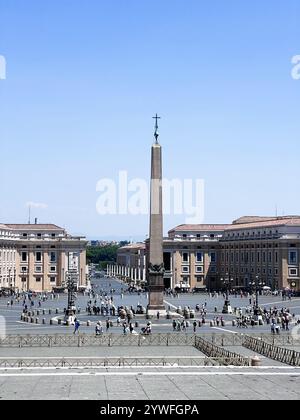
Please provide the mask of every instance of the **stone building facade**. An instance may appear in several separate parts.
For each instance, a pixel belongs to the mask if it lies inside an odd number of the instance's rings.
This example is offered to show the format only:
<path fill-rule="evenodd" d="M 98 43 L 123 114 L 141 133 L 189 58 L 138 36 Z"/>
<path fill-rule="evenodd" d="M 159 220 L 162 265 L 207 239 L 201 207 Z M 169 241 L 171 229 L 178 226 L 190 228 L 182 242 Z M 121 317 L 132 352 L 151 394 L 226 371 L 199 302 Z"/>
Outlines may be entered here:
<path fill-rule="evenodd" d="M 54 288 L 63 286 L 65 281 L 66 273 L 70 268 L 77 269 L 79 277 L 79 287 L 83 288 L 87 286 L 87 280 L 86 251 L 87 241 L 82 237 L 75 237 L 68 234 L 64 229 L 52 224 L 2 224 L 0 227 L 0 289 L 8 289 L 18 291 L 26 291 L 30 290 L 38 292 L 45 291 L 50 291 Z"/>
<path fill-rule="evenodd" d="M 165 273 L 164 277 L 165 287 L 174 289 L 176 287 L 189 290 L 194 288 L 214 290 L 223 288 L 226 280 L 230 279 L 233 288 L 245 288 L 255 281 L 268 286 L 272 289 L 282 290 L 286 288 L 300 292 L 300 216 L 268 217 L 259 217 L 251 216 L 238 219 L 229 224 L 191 225 L 181 225 L 169 231 L 168 235 L 163 242 Z M 141 263 L 134 245 L 126 250 L 126 262 L 127 272 L 131 278 L 131 261 L 135 261 L 133 266 L 138 267 Z M 122 262 L 124 250 L 120 249 L 118 259 L 118 263 Z M 147 242 L 145 248 L 146 258 L 144 254 L 143 259 L 147 258 Z M 130 255 L 134 253 L 134 260 Z"/>
<path fill-rule="evenodd" d="M 138 243 L 134 244 L 130 244 L 123 247 L 119 248 L 117 258 L 117 263 L 107 267 L 108 274 L 140 285 L 146 282 L 146 247 L 144 243 Z"/>

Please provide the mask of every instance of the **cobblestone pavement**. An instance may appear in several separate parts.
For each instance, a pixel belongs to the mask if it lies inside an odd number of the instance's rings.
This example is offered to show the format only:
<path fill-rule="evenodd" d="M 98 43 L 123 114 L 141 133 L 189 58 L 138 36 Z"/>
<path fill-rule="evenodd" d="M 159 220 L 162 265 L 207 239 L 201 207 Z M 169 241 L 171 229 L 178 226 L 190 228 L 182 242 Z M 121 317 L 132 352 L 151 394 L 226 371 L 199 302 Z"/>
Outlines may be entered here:
<path fill-rule="evenodd" d="M 127 369 L 105 368 L 94 370 L 85 369 L 69 370 L 32 370 L 20 371 L 16 370 L 0 372 L 0 399 L 21 400 L 56 399 L 60 400 L 77 399 L 86 400 L 90 399 L 97 400 L 163 400 L 167 399 L 176 400 L 187 400 L 191 399 L 202 400 L 300 400 L 300 370 L 295 368 L 260 368 L 186 368 L 164 369 L 160 367 L 142 370 L 134 368 Z"/>
<path fill-rule="evenodd" d="M 6 332 L 9 334 L 21 334 L 26 333 L 35 334 L 68 333 L 72 332 L 72 327 L 60 326 L 56 325 L 50 326 L 50 318 L 57 316 L 53 313 L 39 316 L 39 325 L 21 322 L 20 317 L 22 310 L 22 304 L 14 304 L 12 308 L 7 306 L 8 298 L 0 298 L 0 314 L 5 318 L 6 324 Z M 224 300 L 222 296 L 211 298 L 206 294 L 181 294 L 179 298 L 165 297 L 166 306 L 170 306 L 171 310 L 179 306 L 189 306 L 194 309 L 197 303 L 201 306 L 206 302 L 208 311 L 207 320 L 211 320 L 216 315 L 223 316 L 227 326 L 213 328 L 209 326 L 209 323 L 202 328 L 197 327 L 197 332 L 216 332 L 232 331 L 233 332 L 240 332 L 241 330 L 232 326 L 233 315 L 221 315 Z M 113 294 L 115 306 L 137 306 L 137 303 L 147 307 L 147 295 L 125 294 L 122 299 L 121 292 L 121 288 L 125 286 L 117 280 L 103 278 L 94 280 L 96 294 L 101 288 L 109 292 L 112 287 L 117 291 Z M 274 306 L 280 308 L 285 307 L 290 308 L 291 313 L 295 313 L 296 317 L 300 317 L 300 298 L 294 298 L 290 301 L 284 301 L 278 296 L 262 296 L 259 298 L 260 304 L 267 307 Z M 99 320 L 105 321 L 107 317 L 90 316 L 83 312 L 78 317 L 81 322 L 80 332 L 90 332 L 95 327 L 95 323 Z M 61 316 L 63 309 L 66 306 L 67 296 L 62 294 L 59 299 L 52 300 L 50 299 L 42 303 L 42 308 L 55 310 L 58 307 Z M 153 332 L 172 332 L 172 321 L 164 319 L 156 320 L 153 320 Z M 232 307 L 243 308 L 249 306 L 249 299 L 231 296 Z M 79 296 L 76 304 L 84 310 L 89 299 L 88 297 Z M 114 322 L 114 327 L 108 332 L 122 333 L 122 328 L 116 326 L 116 317 L 110 317 Z M 255 332 L 270 332 L 270 326 L 255 326 Z M 137 318 L 139 324 L 138 331 L 146 324 L 146 320 Z M 85 325 L 89 319 L 92 323 L 91 328 Z M 41 325 L 42 318 L 46 318 L 46 325 Z M 38 309 L 38 301 L 36 300 L 34 309 Z M 187 330 L 192 333 L 192 326 Z M 216 314 L 215 309 L 216 307 L 218 311 Z M 287 333 L 282 330 L 282 334 Z"/>
<path fill-rule="evenodd" d="M 38 368 L 0 368 L 0 399 L 16 400 L 61 399 L 136 400 L 142 399 L 151 400 L 185 400 L 194 399 L 201 400 L 244 399 L 300 400 L 300 369 L 286 366 L 259 355 L 261 359 L 261 366 L 257 368 L 215 367 L 198 367 L 189 368 L 177 367 L 103 368 Z M 0 357 L 120 357 L 190 356 L 199 357 L 203 354 L 191 346 L 169 346 L 137 347 L 131 346 L 101 347 L 46 348 L 0 348 Z M 5 317 L 7 333 L 14 334 L 38 334 L 73 333 L 73 327 L 49 325 L 50 318 L 58 315 L 53 314 L 40 316 L 46 318 L 47 325 L 20 323 L 22 304 L 7 307 L 8 298 L 0 298 L 0 315 Z M 182 295 L 178 298 L 165 297 L 165 303 L 173 309 L 178 306 L 195 308 L 196 304 L 207 304 L 208 319 L 215 317 L 215 306 L 220 317 L 223 304 L 223 297 L 211 298 L 207 295 Z M 109 279 L 94 280 L 97 286 L 109 291 L 111 287 L 115 287 L 114 302 L 116 306 L 147 305 L 147 296 L 134 294 L 121 296 L 122 283 Z M 244 331 L 232 326 L 233 315 L 225 315 L 226 327 L 213 328 L 208 325 L 197 329 L 197 333 L 205 333 L 270 332 L 269 326 L 258 326 Z M 260 303 L 266 306 L 288 307 L 298 317 L 300 313 L 300 298 L 284 301 L 275 296 L 261 296 Z M 80 332 L 93 334 L 94 324 L 99 319 L 105 321 L 106 317 L 92 317 L 82 312 L 79 316 L 81 323 Z M 58 300 L 48 300 L 41 305 L 48 310 L 58 308 L 61 314 L 66 304 L 66 296 L 62 295 Z M 172 332 L 172 321 L 161 319 L 152 321 L 154 332 Z M 247 356 L 253 356 L 255 353 L 240 346 L 230 346 L 226 349 Z M 231 297 L 232 307 L 246 307 L 249 302 L 247 298 Z M 76 304 L 85 309 L 89 298 L 80 296 Z M 122 333 L 121 327 L 113 326 L 108 333 Z M 138 323 L 137 332 L 146 323 L 146 319 L 137 319 Z M 85 326 L 88 319 L 93 322 L 91 327 Z M 192 333 L 191 326 L 187 332 Z"/>

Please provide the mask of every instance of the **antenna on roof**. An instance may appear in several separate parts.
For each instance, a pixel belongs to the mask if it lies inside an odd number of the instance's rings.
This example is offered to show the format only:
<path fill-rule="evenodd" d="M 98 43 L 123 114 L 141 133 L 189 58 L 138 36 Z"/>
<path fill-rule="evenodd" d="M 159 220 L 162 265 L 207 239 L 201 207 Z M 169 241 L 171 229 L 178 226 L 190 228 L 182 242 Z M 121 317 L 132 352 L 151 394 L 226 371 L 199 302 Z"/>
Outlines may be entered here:
<path fill-rule="evenodd" d="M 31 224 L 31 206 L 30 203 L 28 207 L 29 209 L 29 213 L 28 224 Z"/>

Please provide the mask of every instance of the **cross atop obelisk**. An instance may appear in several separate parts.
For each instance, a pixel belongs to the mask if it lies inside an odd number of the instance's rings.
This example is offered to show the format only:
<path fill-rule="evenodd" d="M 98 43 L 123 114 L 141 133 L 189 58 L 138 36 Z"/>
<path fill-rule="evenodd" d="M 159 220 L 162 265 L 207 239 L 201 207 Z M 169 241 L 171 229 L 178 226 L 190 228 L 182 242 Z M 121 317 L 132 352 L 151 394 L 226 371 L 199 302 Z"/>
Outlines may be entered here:
<path fill-rule="evenodd" d="M 162 118 L 158 116 L 158 115 L 157 113 L 155 117 L 152 118 L 156 120 L 155 125 L 155 131 L 154 136 L 156 140 L 156 143 L 158 143 L 159 132 L 158 131 L 158 120 Z"/>

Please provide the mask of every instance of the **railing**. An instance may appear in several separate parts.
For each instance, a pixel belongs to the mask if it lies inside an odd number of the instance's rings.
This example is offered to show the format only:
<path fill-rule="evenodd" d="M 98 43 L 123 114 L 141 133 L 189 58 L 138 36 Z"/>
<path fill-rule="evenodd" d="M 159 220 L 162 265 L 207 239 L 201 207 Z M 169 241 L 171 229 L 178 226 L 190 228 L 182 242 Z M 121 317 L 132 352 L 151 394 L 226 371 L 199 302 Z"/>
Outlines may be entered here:
<path fill-rule="evenodd" d="M 0 369 L 4 369 L 13 368 L 13 369 L 24 368 L 30 369 L 37 368 L 63 368 L 67 369 L 74 368 L 95 368 L 118 367 L 132 368 L 137 367 L 186 367 L 206 366 L 235 365 L 236 357 L 209 357 L 201 356 L 197 357 L 187 356 L 172 357 L 166 356 L 162 357 L 158 356 L 156 357 L 71 357 L 37 357 L 39 358 L 29 357 L 20 358 L 14 357 L 0 358 Z"/>
<path fill-rule="evenodd" d="M 214 358 L 219 358 L 223 365 L 244 366 L 250 366 L 250 358 L 241 356 L 240 354 L 236 353 L 226 350 L 207 341 L 200 337 L 195 337 L 195 348 L 196 348 L 207 356 Z"/>
<path fill-rule="evenodd" d="M 96 336 L 93 334 L 82 334 L 76 335 L 72 334 L 32 335 L 8 335 L 4 338 L 0 339 L 0 347 L 70 347 L 93 346 L 188 346 L 194 346 L 196 338 L 201 337 L 205 340 L 216 346 L 222 347 L 235 346 L 242 346 L 247 336 L 251 337 L 251 333 L 246 335 L 239 333 L 235 334 L 217 333 L 193 334 L 173 333 L 156 333 L 148 335 L 140 335 L 131 334 L 123 335 L 114 333 Z M 252 334 L 255 338 L 272 345 L 287 346 L 300 346 L 300 341 L 289 335 L 275 335 L 274 334 Z"/>
<path fill-rule="evenodd" d="M 293 350 L 280 347 L 271 344 L 265 343 L 267 342 L 261 340 L 254 337 L 246 336 L 243 343 L 243 346 L 262 355 L 277 361 L 294 366 L 300 366 L 300 352 Z"/>
<path fill-rule="evenodd" d="M 70 334 L 58 334 L 54 335 L 9 335 L 2 339 L 0 339 L 0 347 L 70 347 L 93 346 L 168 346 L 190 346 L 195 344 L 195 335 L 191 334 L 162 334 L 138 335 L 130 334 L 126 335 L 114 334 L 105 334 L 97 336 L 88 334 L 82 334 L 78 335 Z"/>

